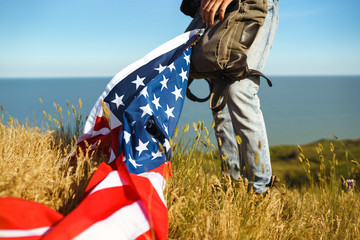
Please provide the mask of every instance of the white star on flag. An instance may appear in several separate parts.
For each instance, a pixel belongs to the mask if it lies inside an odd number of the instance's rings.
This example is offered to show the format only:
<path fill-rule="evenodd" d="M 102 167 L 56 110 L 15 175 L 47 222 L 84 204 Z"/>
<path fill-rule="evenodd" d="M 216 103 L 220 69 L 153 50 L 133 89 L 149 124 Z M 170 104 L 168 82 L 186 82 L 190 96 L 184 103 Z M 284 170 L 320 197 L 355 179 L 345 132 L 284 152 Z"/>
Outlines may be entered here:
<path fill-rule="evenodd" d="M 162 107 L 159 102 L 160 98 L 159 96 L 158 99 L 154 93 L 154 100 L 152 102 L 155 106 L 157 111 L 158 109 L 158 107 Z"/>
<path fill-rule="evenodd" d="M 158 68 L 155 68 L 155 70 L 159 71 L 160 74 L 165 68 L 166 70 L 166 66 L 162 66 L 160 63 Z"/>
<path fill-rule="evenodd" d="M 143 81 L 145 78 L 146 77 L 140 78 L 137 74 L 137 76 L 136 80 L 132 81 L 132 83 L 136 84 L 136 88 L 137 90 L 140 85 L 142 86 L 146 86 L 145 85 L 143 82 Z"/>
<path fill-rule="evenodd" d="M 126 131 L 124 131 L 124 138 L 126 143 L 129 143 L 131 134 Z"/>
<path fill-rule="evenodd" d="M 132 159 L 130 155 L 129 156 L 129 161 L 136 169 L 138 166 L 142 166 L 142 164 L 137 164 L 135 160 Z"/>
<path fill-rule="evenodd" d="M 176 101 L 178 100 L 178 97 L 183 98 L 181 94 L 181 92 L 182 88 L 178 89 L 177 88 L 175 85 L 175 90 L 172 92 L 171 93 L 175 95 Z"/>
<path fill-rule="evenodd" d="M 123 105 L 124 107 L 124 102 L 123 104 L 122 100 L 124 96 L 125 95 L 123 95 L 119 97 L 116 92 L 115 95 L 115 99 L 110 102 L 117 104 L 116 105 L 118 109 L 119 107 L 119 106 Z"/>
<path fill-rule="evenodd" d="M 171 147 L 170 148 L 170 144 L 168 140 L 169 139 L 165 139 L 165 141 L 163 145 L 168 153 L 168 151 L 169 151 Z"/>
<path fill-rule="evenodd" d="M 167 110 L 165 112 L 167 115 L 168 120 L 171 116 L 172 117 L 175 118 L 175 117 L 172 112 L 174 109 L 174 107 L 170 108 L 169 107 L 167 104 Z"/>
<path fill-rule="evenodd" d="M 167 83 L 169 79 L 167 78 L 163 75 L 163 80 L 159 82 L 162 84 L 161 90 L 162 92 L 163 88 L 166 88 L 167 90 Z"/>
<path fill-rule="evenodd" d="M 148 150 L 147 146 L 149 143 L 149 141 L 148 141 L 145 143 L 143 143 L 139 138 L 139 144 L 135 149 L 139 152 L 139 156 L 141 155 L 142 151 L 147 150 Z"/>
<path fill-rule="evenodd" d="M 143 112 L 141 116 L 142 117 L 146 115 L 147 114 L 152 115 L 152 110 L 149 104 L 146 105 L 139 108 L 143 111 Z"/>
<path fill-rule="evenodd" d="M 141 95 L 144 96 L 146 98 L 149 96 L 147 91 L 147 87 L 148 86 L 144 87 L 142 91 L 140 93 L 140 97 Z"/>
<path fill-rule="evenodd" d="M 190 55 L 186 55 L 186 53 L 184 53 L 185 57 L 184 58 L 186 61 L 187 65 L 190 64 Z"/>
<path fill-rule="evenodd" d="M 187 76 L 187 71 L 185 71 L 182 69 L 180 70 L 182 70 L 180 74 L 179 74 L 182 78 L 182 82 L 185 82 L 183 81 L 188 79 Z"/>
<path fill-rule="evenodd" d="M 152 152 L 151 155 L 152 155 L 152 159 L 150 160 L 153 160 L 159 157 L 162 157 L 162 154 L 159 150 L 155 153 Z"/>
<path fill-rule="evenodd" d="M 168 134 L 168 127 L 164 124 L 163 124 L 165 132 Z"/>
<path fill-rule="evenodd" d="M 174 63 L 175 62 L 172 63 L 168 66 L 170 70 L 171 73 L 173 71 L 171 70 L 176 70 Z"/>

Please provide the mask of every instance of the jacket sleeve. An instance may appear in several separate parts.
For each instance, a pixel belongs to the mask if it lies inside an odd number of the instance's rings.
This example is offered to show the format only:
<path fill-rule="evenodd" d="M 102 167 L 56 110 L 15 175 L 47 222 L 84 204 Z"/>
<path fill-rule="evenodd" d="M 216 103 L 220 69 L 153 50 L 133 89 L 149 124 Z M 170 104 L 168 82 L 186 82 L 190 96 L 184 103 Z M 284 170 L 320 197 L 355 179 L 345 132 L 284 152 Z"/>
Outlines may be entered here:
<path fill-rule="evenodd" d="M 182 12 L 186 15 L 193 17 L 194 17 L 197 10 L 200 6 L 200 0 L 183 0 L 180 8 L 181 12 Z"/>

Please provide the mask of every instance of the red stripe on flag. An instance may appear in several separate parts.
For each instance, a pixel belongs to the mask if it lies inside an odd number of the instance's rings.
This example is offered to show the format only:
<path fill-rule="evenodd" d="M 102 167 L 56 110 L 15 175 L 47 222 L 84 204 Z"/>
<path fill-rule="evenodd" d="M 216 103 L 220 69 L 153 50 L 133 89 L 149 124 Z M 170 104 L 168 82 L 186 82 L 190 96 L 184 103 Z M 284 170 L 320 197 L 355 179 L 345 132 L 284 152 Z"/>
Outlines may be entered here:
<path fill-rule="evenodd" d="M 38 236 L 21 237 L 2 237 L 0 234 L 0 239 L 3 240 L 39 240 L 43 237 L 42 235 Z"/>
<path fill-rule="evenodd" d="M 150 229 L 149 231 L 148 231 L 136 238 L 136 240 L 152 240 L 156 238 L 152 236 L 152 233 Z"/>
<path fill-rule="evenodd" d="M 150 223 L 151 228 L 153 228 L 157 239 L 167 239 L 168 233 L 168 213 L 166 207 L 154 188 L 149 179 L 139 176 L 132 174 L 130 174 L 133 182 L 136 187 L 138 193 L 148 212 Z"/>
<path fill-rule="evenodd" d="M 104 116 L 100 117 L 97 116 L 95 121 L 94 128 L 93 127 L 94 131 L 98 131 L 103 128 L 110 128 L 108 122 L 108 121 Z"/>
<path fill-rule="evenodd" d="M 120 135 L 122 131 L 121 130 L 122 127 L 120 126 L 118 127 L 117 127 L 111 130 L 111 133 L 112 145 L 111 147 L 116 157 L 118 151 L 119 145 L 119 141 Z M 112 160 L 116 160 L 114 159 L 109 159 Z"/>
<path fill-rule="evenodd" d="M 127 169 L 125 164 L 124 164 L 119 157 L 117 160 L 119 169 L 120 176 L 124 178 L 137 192 L 145 207 L 149 216 L 150 225 L 156 235 L 156 239 L 167 239 L 168 231 L 168 214 L 167 209 L 160 197 L 157 193 L 155 189 L 149 179 L 134 174 L 130 174 Z"/>
<path fill-rule="evenodd" d="M 137 193 L 133 190 L 131 186 L 127 185 L 126 186 L 103 189 L 95 192 L 84 199 L 77 208 L 76 208 L 53 228 L 43 239 L 69 239 L 75 237 L 96 223 L 107 218 L 115 212 L 123 207 L 133 203 L 139 199 Z"/>
<path fill-rule="evenodd" d="M 100 164 L 91 178 L 88 184 L 84 194 L 83 199 L 92 191 L 92 189 L 96 187 L 100 182 L 106 178 L 109 173 L 113 171 L 112 167 L 111 167 L 107 164 L 103 162 L 103 163 Z"/>
<path fill-rule="evenodd" d="M 61 214 L 54 210 L 42 204 L 27 200 L 16 198 L 9 197 L 5 198 L 0 198 L 0 229 L 24 229 L 22 230 L 37 228 L 46 227 L 51 226 L 63 218 Z"/>
<path fill-rule="evenodd" d="M 149 171 L 147 172 L 154 172 L 159 173 L 163 176 L 165 180 L 169 178 L 170 176 L 171 178 L 172 170 L 172 163 L 169 161 L 167 161 L 167 162 L 160 165 L 160 166 Z"/>

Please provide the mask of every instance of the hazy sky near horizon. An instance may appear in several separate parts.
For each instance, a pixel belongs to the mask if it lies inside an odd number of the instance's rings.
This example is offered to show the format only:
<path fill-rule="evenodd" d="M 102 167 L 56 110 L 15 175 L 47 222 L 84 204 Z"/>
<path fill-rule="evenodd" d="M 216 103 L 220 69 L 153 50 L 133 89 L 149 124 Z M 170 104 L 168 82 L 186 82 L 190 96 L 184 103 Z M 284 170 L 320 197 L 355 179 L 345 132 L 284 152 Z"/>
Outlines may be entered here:
<path fill-rule="evenodd" d="M 182 0 L 159 0 L 154 2 L 142 0 L 125 1 L 115 0 L 0 0 L 0 77 L 29 77 L 94 76 L 113 76 L 123 68 L 142 57 L 158 46 L 182 33 L 192 18 L 182 14 L 179 9 Z M 360 75 L 360 26 L 360 0 L 345 0 L 341 1 L 329 0 L 280 0 L 280 22 L 277 35 L 264 72 L 269 75 Z"/>

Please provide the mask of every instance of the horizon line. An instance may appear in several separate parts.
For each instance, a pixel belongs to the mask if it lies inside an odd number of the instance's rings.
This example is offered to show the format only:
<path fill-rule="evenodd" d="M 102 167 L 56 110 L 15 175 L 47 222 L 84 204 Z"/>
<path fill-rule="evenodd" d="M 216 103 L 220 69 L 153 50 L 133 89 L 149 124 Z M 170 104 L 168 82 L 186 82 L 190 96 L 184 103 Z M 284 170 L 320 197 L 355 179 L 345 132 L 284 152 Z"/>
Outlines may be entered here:
<path fill-rule="evenodd" d="M 50 79 L 77 78 L 112 78 L 116 75 L 107 75 L 109 76 L 103 75 L 99 75 L 85 76 L 87 75 L 82 76 L 78 75 L 77 76 L 73 76 L 67 75 L 69 76 L 63 75 L 65 76 L 0 76 L 0 80 L 11 79 L 36 79 L 34 78 L 41 79 Z M 351 77 L 360 77 L 360 73 L 358 74 L 267 74 L 268 76 L 277 77 L 344 77 L 342 76 Z"/>

